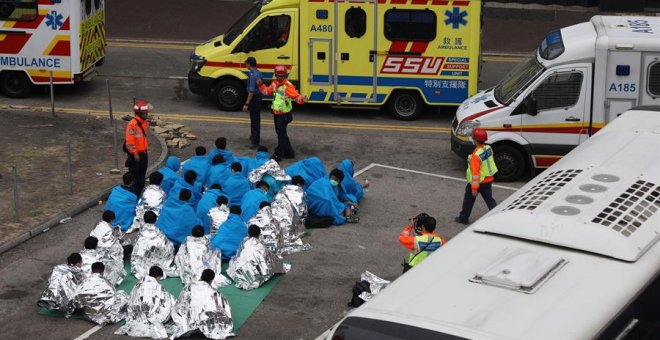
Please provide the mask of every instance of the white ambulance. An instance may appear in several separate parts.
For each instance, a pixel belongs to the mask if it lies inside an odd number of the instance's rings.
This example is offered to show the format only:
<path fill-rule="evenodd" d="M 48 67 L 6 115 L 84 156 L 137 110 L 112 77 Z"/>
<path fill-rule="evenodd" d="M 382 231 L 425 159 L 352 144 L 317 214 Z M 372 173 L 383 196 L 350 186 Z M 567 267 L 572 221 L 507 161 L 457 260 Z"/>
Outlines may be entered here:
<path fill-rule="evenodd" d="M 502 181 L 517 180 L 527 170 L 548 167 L 624 111 L 636 105 L 660 105 L 660 17 L 594 16 L 590 21 L 548 33 L 532 59 L 517 67 L 495 87 L 481 92 L 464 101 L 459 107 L 452 125 L 451 148 L 463 157 L 473 149 L 468 137 L 474 127 L 482 127 L 488 131 L 488 143 L 493 146 L 498 170 L 497 178 Z"/>
<path fill-rule="evenodd" d="M 660 159 L 660 107 L 627 112 L 509 197 L 418 265 L 394 281 L 378 295 L 350 313 L 320 337 L 327 340 L 434 339 L 580 340 L 593 339 L 658 339 L 660 332 Z"/>
<path fill-rule="evenodd" d="M 93 76 L 96 64 L 101 64 L 105 56 L 105 19 L 104 0 L 0 0 L 0 92 L 10 97 L 27 97 L 35 84 L 49 84 L 52 70 L 54 84 L 71 84 L 86 80 Z"/>

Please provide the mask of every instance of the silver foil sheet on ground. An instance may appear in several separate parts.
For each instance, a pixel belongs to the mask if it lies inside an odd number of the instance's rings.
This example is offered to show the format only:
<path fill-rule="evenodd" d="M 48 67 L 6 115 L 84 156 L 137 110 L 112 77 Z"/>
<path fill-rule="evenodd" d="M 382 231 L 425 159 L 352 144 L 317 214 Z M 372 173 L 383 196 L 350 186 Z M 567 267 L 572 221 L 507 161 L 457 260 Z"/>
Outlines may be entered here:
<path fill-rule="evenodd" d="M 209 210 L 208 215 L 211 221 L 211 226 L 210 235 L 215 235 L 220 226 L 226 221 L 229 215 L 229 208 L 224 204 L 218 207 L 217 206 Z"/>
<path fill-rule="evenodd" d="M 153 224 L 146 223 L 140 228 L 137 241 L 135 243 L 131 257 L 131 269 L 136 278 L 140 279 L 148 275 L 149 269 L 153 266 L 158 266 L 163 270 L 165 277 L 179 276 L 174 263 L 174 246 L 160 230 Z"/>
<path fill-rule="evenodd" d="M 273 253 L 268 250 L 257 238 L 247 237 L 243 242 L 236 255 L 230 261 L 227 273 L 234 282 L 237 288 L 248 290 L 257 288 L 271 278 L 275 273 L 285 273 L 289 271 L 290 265 L 285 263 Z"/>
<path fill-rule="evenodd" d="M 101 262 L 105 265 L 104 277 L 114 287 L 122 283 L 126 275 L 123 260 L 119 260 L 107 256 L 104 250 L 96 248 L 98 249 L 84 249 L 79 252 L 83 261 L 82 270 L 87 276 L 91 274 L 91 267 L 94 262 Z"/>
<path fill-rule="evenodd" d="M 68 314 L 72 313 L 70 301 L 74 298 L 77 288 L 82 282 L 85 276 L 81 268 L 66 264 L 55 266 L 49 279 L 47 288 L 42 293 L 40 298 L 37 303 L 38 306 L 46 309 L 62 311 Z"/>
<path fill-rule="evenodd" d="M 154 277 L 147 276 L 138 282 L 131 293 L 128 303 L 128 308 L 126 318 L 126 323 L 115 332 L 115 334 L 122 335 L 128 335 L 134 337 L 147 337 L 157 339 L 163 339 L 168 337 L 166 329 L 163 323 L 170 319 L 170 315 L 176 301 L 174 297 L 168 292 L 158 282 Z"/>
<path fill-rule="evenodd" d="M 286 181 L 290 181 L 291 177 L 285 173 L 285 172 L 275 160 L 270 159 L 258 168 L 251 171 L 248 177 L 249 181 L 253 184 L 255 184 L 262 179 L 265 174 L 269 174 L 271 176 L 277 181 L 283 182 Z"/>
<path fill-rule="evenodd" d="M 159 185 L 154 185 L 152 184 L 145 187 L 139 200 L 136 206 L 136 212 L 134 220 L 131 229 L 140 228 L 144 223 L 143 219 L 144 213 L 148 211 L 153 211 L 158 216 L 167 196 L 167 195 L 162 189 Z"/>
<path fill-rule="evenodd" d="M 98 243 L 97 250 L 104 252 L 104 257 L 111 258 L 116 261 L 123 261 L 123 247 L 117 235 L 117 233 L 110 223 L 101 220 L 92 231 L 89 235 L 98 238 Z"/>
<path fill-rule="evenodd" d="M 234 335 L 233 330 L 233 323 L 230 306 L 225 297 L 210 285 L 203 281 L 195 281 L 184 288 L 172 312 L 172 319 L 174 323 L 170 330 L 172 337 L 174 338 L 188 335 L 198 330 L 208 338 L 213 339 L 224 339 Z"/>
<path fill-rule="evenodd" d="M 285 185 L 275 196 L 271 206 L 272 216 L 279 228 L 283 242 L 282 246 L 278 249 L 278 254 L 289 254 L 306 250 L 311 249 L 310 245 L 302 242 L 301 238 L 305 232 L 305 219 L 307 216 L 306 194 L 301 187 L 294 185 Z"/>
<path fill-rule="evenodd" d="M 369 282 L 370 286 L 369 287 L 372 292 L 363 292 L 358 296 L 365 301 L 369 301 L 372 297 L 378 294 L 379 292 L 390 284 L 390 281 L 381 278 L 373 274 L 366 270 L 361 276 L 361 281 L 365 281 Z"/>
<path fill-rule="evenodd" d="M 210 244 L 210 240 L 207 236 L 200 237 L 188 236 L 185 241 L 181 246 L 175 257 L 175 263 L 178 270 L 178 274 L 184 284 L 187 285 L 200 279 L 203 270 L 208 269 L 213 270 L 216 274 L 215 278 L 212 284 L 213 288 L 219 288 L 231 284 L 231 281 L 221 274 L 221 254 L 219 250 L 213 250 Z"/>
<path fill-rule="evenodd" d="M 261 231 L 261 241 L 270 252 L 278 253 L 283 244 L 283 237 L 277 220 L 273 218 L 272 211 L 270 206 L 265 206 L 259 210 L 255 216 L 248 221 L 247 225 L 256 225 L 260 227 Z"/>
<path fill-rule="evenodd" d="M 126 314 L 128 297 L 125 292 L 116 290 L 106 279 L 99 274 L 93 273 L 82 282 L 76 291 L 75 297 L 72 301 L 72 309 L 82 309 L 84 313 L 84 318 L 97 324 L 102 325 L 109 323 L 116 323 L 124 319 Z"/>

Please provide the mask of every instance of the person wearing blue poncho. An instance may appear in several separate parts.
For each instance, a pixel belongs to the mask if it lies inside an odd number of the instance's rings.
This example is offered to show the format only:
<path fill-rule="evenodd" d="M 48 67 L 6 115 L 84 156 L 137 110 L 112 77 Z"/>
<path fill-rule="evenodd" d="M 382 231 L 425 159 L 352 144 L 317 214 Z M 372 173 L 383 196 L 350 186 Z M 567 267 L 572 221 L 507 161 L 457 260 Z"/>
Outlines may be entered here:
<path fill-rule="evenodd" d="M 264 164 L 268 161 L 270 157 L 268 153 L 269 152 L 267 147 L 263 146 L 259 146 L 256 153 L 255 157 L 251 166 L 251 170 L 258 168 Z"/>
<path fill-rule="evenodd" d="M 198 219 L 202 222 L 201 224 L 204 228 L 206 234 L 210 234 L 211 225 L 211 221 L 208 215 L 209 210 L 216 207 L 217 198 L 224 195 L 222 192 L 220 184 L 215 183 L 211 186 L 209 190 L 206 191 L 200 200 L 197 206 L 196 213 Z"/>
<path fill-rule="evenodd" d="M 266 194 L 269 190 L 269 186 L 265 181 L 260 181 L 256 183 L 256 188 L 249 191 L 244 195 L 242 200 L 241 207 L 242 211 L 241 216 L 244 221 L 249 221 L 259 210 L 260 203 L 264 201 L 270 202 Z"/>
<path fill-rule="evenodd" d="M 263 178 L 262 176 L 262 181 L 266 182 L 268 184 L 269 188 L 269 189 L 266 193 L 269 202 L 271 202 L 276 194 L 280 191 L 282 186 L 281 185 L 275 178 L 268 174 L 264 174 Z"/>
<path fill-rule="evenodd" d="M 223 191 L 229 199 L 229 205 L 240 205 L 244 194 L 250 190 L 251 188 L 249 181 L 246 176 L 242 172 L 242 167 L 240 163 L 234 161 L 231 166 L 232 175 L 222 185 L 224 190 Z"/>
<path fill-rule="evenodd" d="M 233 163 L 234 162 L 234 158 L 233 153 L 231 150 L 226 150 L 227 140 L 225 137 L 220 137 L 215 140 L 215 143 L 216 149 L 211 150 L 209 153 L 209 161 L 213 159 L 214 156 L 218 155 L 222 155 L 229 164 Z"/>
<path fill-rule="evenodd" d="M 206 148 L 202 146 L 198 146 L 195 150 L 196 156 L 191 157 L 183 166 L 182 171 L 185 175 L 185 173 L 190 170 L 194 170 L 197 175 L 196 183 L 203 184 L 206 178 L 209 165 L 209 158 L 206 154 Z"/>
<path fill-rule="evenodd" d="M 115 212 L 115 219 L 112 225 L 113 227 L 120 226 L 122 231 L 126 231 L 132 225 L 135 214 L 135 210 L 138 198 L 136 194 L 130 190 L 134 179 L 132 173 L 129 172 L 124 174 L 122 178 L 123 185 L 119 185 L 114 187 L 111 192 L 106 203 L 105 210 L 109 210 Z"/>
<path fill-rule="evenodd" d="M 161 168 L 157 171 L 163 175 L 163 179 L 161 183 L 161 187 L 166 193 L 170 191 L 176 181 L 181 177 L 178 173 L 181 163 L 178 157 L 173 156 L 169 156 L 166 161 L 166 166 Z"/>
<path fill-rule="evenodd" d="M 334 225 L 339 225 L 346 223 L 344 222 L 353 223 L 360 221 L 357 217 L 352 215 L 350 206 L 344 203 L 339 200 L 339 186 L 344 178 L 343 173 L 338 169 L 333 169 L 328 176 L 318 179 L 310 185 L 307 191 L 307 201 L 310 214 L 321 217 L 331 217 Z"/>
<path fill-rule="evenodd" d="M 318 157 L 309 157 L 311 158 L 304 159 L 294 163 L 285 169 L 285 171 L 288 175 L 292 177 L 296 176 L 300 176 L 304 179 L 305 183 L 304 190 L 307 191 L 310 185 L 320 178 L 326 176 L 325 167 L 322 162 Z"/>
<path fill-rule="evenodd" d="M 364 188 L 368 187 L 367 182 L 363 185 L 359 183 L 353 178 L 354 174 L 354 165 L 352 161 L 348 159 L 344 159 L 337 168 L 343 172 L 344 177 L 339 188 L 339 194 L 340 200 L 353 202 L 357 204 L 361 201 L 364 195 Z"/>
<path fill-rule="evenodd" d="M 187 189 L 193 194 L 189 202 L 193 209 L 196 209 L 198 203 L 202 196 L 202 186 L 200 183 L 196 182 L 197 176 L 196 172 L 193 170 L 189 170 L 184 173 L 184 178 L 179 178 L 172 188 L 168 193 L 168 197 L 179 197 L 179 194 L 182 189 Z"/>
<path fill-rule="evenodd" d="M 220 250 L 223 260 L 228 260 L 235 255 L 237 250 L 245 236 L 247 236 L 247 226 L 241 217 L 241 208 L 235 205 L 230 207 L 230 213 L 227 219 L 220 227 L 218 231 L 211 241 L 212 247 Z"/>
<path fill-rule="evenodd" d="M 214 184 L 218 184 L 223 185 L 226 180 L 231 174 L 230 164 L 226 162 L 222 155 L 217 155 L 213 157 L 213 158 L 205 180 L 205 186 L 209 187 Z"/>
<path fill-rule="evenodd" d="M 178 195 L 169 197 L 166 201 L 156 222 L 156 226 L 162 231 L 173 244 L 177 246 L 184 242 L 186 237 L 190 235 L 193 227 L 201 224 L 197 217 L 195 212 L 192 207 L 188 204 L 188 200 L 191 198 L 192 194 L 188 189 L 182 189 Z"/>

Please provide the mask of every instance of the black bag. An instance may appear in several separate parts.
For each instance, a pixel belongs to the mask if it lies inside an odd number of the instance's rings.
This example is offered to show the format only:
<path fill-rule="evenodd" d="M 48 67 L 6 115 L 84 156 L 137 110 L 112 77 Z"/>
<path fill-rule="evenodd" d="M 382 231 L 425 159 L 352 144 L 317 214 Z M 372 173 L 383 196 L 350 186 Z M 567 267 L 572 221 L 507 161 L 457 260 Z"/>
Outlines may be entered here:
<path fill-rule="evenodd" d="M 403 269 L 402 273 L 405 273 L 413 267 L 409 264 L 409 263 L 404 260 L 404 262 L 402 264 Z"/>
<path fill-rule="evenodd" d="M 307 217 L 305 222 L 305 226 L 308 228 L 326 228 L 331 226 L 333 222 L 333 218 L 331 217 L 322 217 L 314 215 L 310 213 Z"/>
<path fill-rule="evenodd" d="M 371 293 L 370 287 L 370 283 L 365 280 L 363 280 L 359 282 L 356 282 L 352 289 L 352 295 L 353 293 L 351 300 L 348 304 L 349 307 L 358 307 L 364 303 L 365 302 L 361 297 L 360 299 L 359 295 L 364 292 L 368 292 Z"/>

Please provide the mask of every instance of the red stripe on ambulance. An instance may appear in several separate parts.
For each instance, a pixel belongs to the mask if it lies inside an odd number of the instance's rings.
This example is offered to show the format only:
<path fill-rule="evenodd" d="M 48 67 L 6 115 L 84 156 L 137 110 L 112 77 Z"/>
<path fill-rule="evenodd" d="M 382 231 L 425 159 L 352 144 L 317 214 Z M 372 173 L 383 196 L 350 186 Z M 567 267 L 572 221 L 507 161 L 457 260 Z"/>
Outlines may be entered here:
<path fill-rule="evenodd" d="M 421 42 L 415 41 L 414 43 L 413 41 L 411 48 L 410 47 L 410 52 L 421 53 L 423 54 L 426 50 L 429 44 L 429 42 Z"/>
<path fill-rule="evenodd" d="M 38 15 L 38 16 L 35 20 L 31 21 L 17 21 L 12 28 L 29 29 L 36 29 L 40 24 L 43 20 L 45 16 L 43 15 Z"/>
<path fill-rule="evenodd" d="M 7 34 L 3 40 L 0 40 L 0 53 L 7 54 L 15 54 L 20 52 L 32 35 L 31 34 L 17 35 L 11 34 Z"/>
<path fill-rule="evenodd" d="M 57 56 L 70 56 L 71 52 L 70 43 L 70 41 L 66 40 L 59 40 L 52 49 L 48 54 L 48 55 Z"/>

